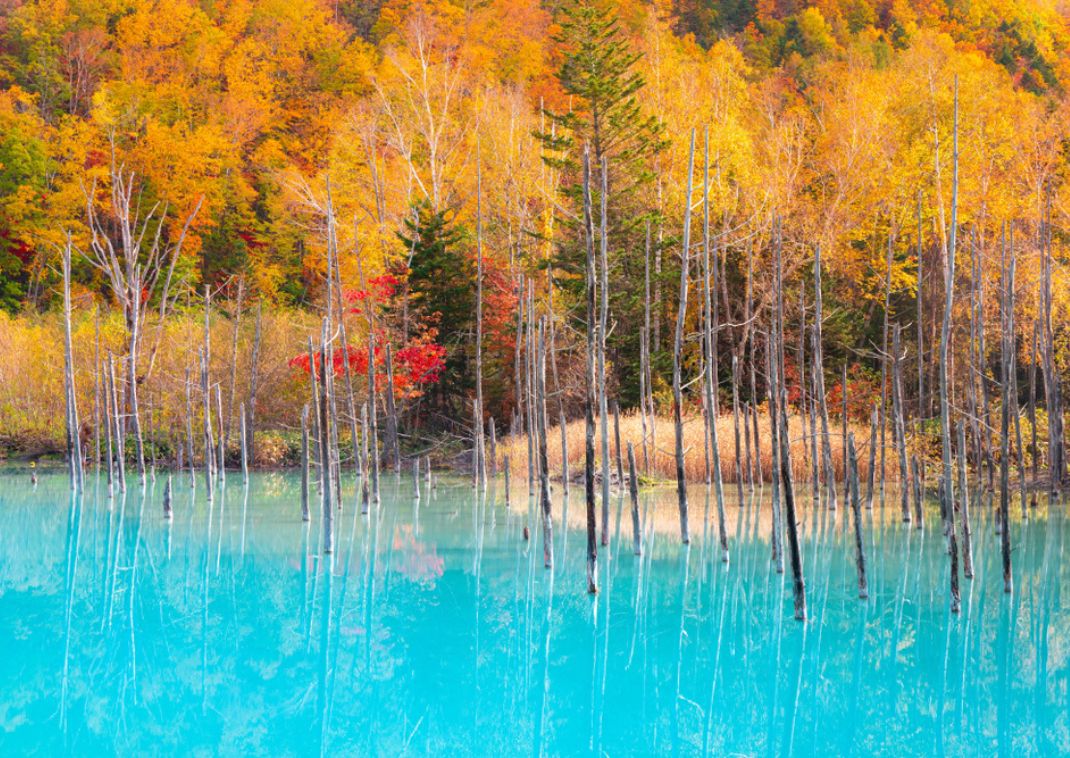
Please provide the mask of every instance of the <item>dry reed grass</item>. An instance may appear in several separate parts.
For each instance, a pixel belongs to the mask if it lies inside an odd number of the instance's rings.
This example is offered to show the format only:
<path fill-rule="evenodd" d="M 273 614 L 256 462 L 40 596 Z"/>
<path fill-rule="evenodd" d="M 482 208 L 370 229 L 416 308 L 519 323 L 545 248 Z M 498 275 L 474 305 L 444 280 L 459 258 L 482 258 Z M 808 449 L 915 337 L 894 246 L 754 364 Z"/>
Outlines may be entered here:
<path fill-rule="evenodd" d="M 642 448 L 642 423 L 638 410 L 620 415 L 620 428 L 623 466 L 627 469 L 626 448 L 629 441 L 634 444 L 639 473 L 653 479 L 675 480 L 675 447 L 673 421 L 663 417 L 654 420 L 652 434 L 648 418 L 649 470 L 644 471 Z M 700 415 L 684 418 L 685 472 L 688 481 L 705 481 L 704 428 Z M 794 415 L 789 418 L 793 477 L 796 483 L 811 481 L 811 472 L 809 442 L 804 444 L 803 417 Z M 735 483 L 737 478 L 735 440 L 732 415 L 723 415 L 718 420 L 718 436 L 723 482 Z M 523 472 L 527 464 L 527 444 L 525 435 L 503 437 L 497 448 L 499 466 L 507 453 L 510 457 L 512 474 L 518 480 L 526 476 Z M 583 472 L 585 431 L 584 420 L 569 421 L 566 428 L 570 475 L 575 477 Z M 869 467 L 869 427 L 851 422 L 849 429 L 855 436 L 863 494 Z M 762 471 L 767 481 L 772 467 L 768 414 L 759 414 L 759 429 Z M 561 471 L 560 428 L 556 426 L 548 431 L 548 459 L 551 472 L 559 478 Z M 842 480 L 844 468 L 839 420 L 831 431 L 833 461 L 837 479 Z M 889 435 L 886 456 L 886 477 L 890 482 L 899 478 Z M 747 481 L 745 450 L 741 427 L 740 455 L 744 481 Z M 611 418 L 610 430 L 611 471 L 615 472 L 615 449 Z M 596 468 L 600 466 L 600 430 L 596 430 Z M 810 434 L 807 422 L 805 434 Z"/>

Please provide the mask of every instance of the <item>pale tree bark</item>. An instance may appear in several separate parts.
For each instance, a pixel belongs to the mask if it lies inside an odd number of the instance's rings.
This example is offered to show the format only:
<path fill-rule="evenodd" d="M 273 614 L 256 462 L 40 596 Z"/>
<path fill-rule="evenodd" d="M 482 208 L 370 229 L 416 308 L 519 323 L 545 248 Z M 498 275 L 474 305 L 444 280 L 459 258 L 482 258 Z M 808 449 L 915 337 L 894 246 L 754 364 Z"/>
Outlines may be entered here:
<path fill-rule="evenodd" d="M 681 267 L 678 309 L 674 337 L 672 386 L 675 441 L 675 453 L 678 505 L 680 518 L 681 539 L 684 544 L 690 543 L 690 535 L 688 523 L 688 504 L 684 464 L 684 446 L 682 408 L 682 367 L 684 334 L 687 306 L 688 282 L 690 248 L 691 204 L 693 184 L 693 171 L 695 144 L 695 135 L 692 129 L 690 141 L 681 254 Z"/>
<path fill-rule="evenodd" d="M 589 150 L 585 145 L 583 159 L 583 193 L 584 239 L 586 250 L 586 321 L 585 388 L 585 490 L 587 545 L 586 573 L 588 593 L 598 593 L 597 569 L 596 505 L 594 483 L 594 404 L 596 400 L 595 375 L 595 356 L 597 349 L 595 327 L 595 295 L 597 284 L 597 273 L 594 250 L 594 231 L 592 214 L 590 157 Z M 506 460 L 506 479 L 508 483 L 508 460 Z"/>

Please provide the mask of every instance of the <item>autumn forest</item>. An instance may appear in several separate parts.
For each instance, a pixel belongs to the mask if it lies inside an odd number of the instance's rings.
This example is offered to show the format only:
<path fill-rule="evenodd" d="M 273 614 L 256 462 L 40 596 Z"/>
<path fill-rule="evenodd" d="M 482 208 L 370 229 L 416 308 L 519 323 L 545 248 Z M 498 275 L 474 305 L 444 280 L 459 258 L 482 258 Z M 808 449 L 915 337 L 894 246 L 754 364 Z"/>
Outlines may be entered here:
<path fill-rule="evenodd" d="M 700 436 L 686 462 L 688 478 L 710 477 L 710 441 L 740 458 L 739 417 L 758 450 L 776 368 L 768 365 L 769 346 L 779 344 L 784 400 L 799 419 L 867 434 L 875 407 L 882 441 L 880 478 L 897 476 L 896 445 L 925 465 L 940 463 L 942 389 L 992 473 L 999 457 L 999 410 L 1011 366 L 1019 470 L 1059 467 L 1061 424 L 1044 420 L 1067 369 L 1065 242 L 1070 20 L 1058 4 L 1042 2 L 687 2 L 494 0 L 152 2 L 45 0 L 7 3 L 0 18 L 0 346 L 0 436 L 10 455 L 61 452 L 69 395 L 78 407 L 80 445 L 99 459 L 101 418 L 116 404 L 123 439 L 154 460 L 202 457 L 201 424 L 220 439 L 219 456 L 236 462 L 240 421 L 248 425 L 253 466 L 298 462 L 302 411 L 320 357 L 334 366 L 341 441 L 358 438 L 363 405 L 387 458 L 429 455 L 452 466 L 477 465 L 489 426 L 499 438 L 532 438 L 540 351 L 549 354 L 546 404 L 550 425 L 578 423 L 589 405 L 604 430 L 614 407 L 650 467 L 673 479 L 671 416 Z M 847 473 L 846 450 L 827 429 L 802 440 L 824 438 L 832 478 Z M 513 451 L 537 478 L 534 449 L 526 441 Z M 718 436 L 709 418 L 733 416 L 736 426 Z M 64 391 L 64 332 L 75 386 Z M 593 401 L 584 372 L 589 355 L 595 367 Z M 185 449 L 192 415 L 199 443 Z M 71 329 L 65 331 L 65 270 Z"/>

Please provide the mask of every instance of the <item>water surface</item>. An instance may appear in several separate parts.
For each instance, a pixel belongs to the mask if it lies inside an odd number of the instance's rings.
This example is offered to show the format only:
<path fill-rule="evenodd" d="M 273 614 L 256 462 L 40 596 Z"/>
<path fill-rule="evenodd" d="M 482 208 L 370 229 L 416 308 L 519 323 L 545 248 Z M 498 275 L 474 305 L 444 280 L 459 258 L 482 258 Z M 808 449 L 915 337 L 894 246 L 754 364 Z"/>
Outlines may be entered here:
<path fill-rule="evenodd" d="M 842 513 L 803 507 L 801 537 L 811 619 L 803 625 L 792 618 L 791 583 L 770 560 L 768 493 L 726 506 L 731 561 L 723 564 L 716 546 L 716 512 L 702 487 L 691 490 L 693 544 L 681 546 L 672 488 L 643 493 L 644 556 L 632 555 L 630 518 L 613 500 L 611 552 L 600 554 L 600 594 L 586 594 L 582 490 L 555 497 L 554 570 L 544 570 L 539 530 L 526 489 L 513 491 L 509 508 L 499 487 L 477 498 L 466 480 L 445 480 L 416 498 L 409 477 L 384 476 L 382 505 L 366 517 L 353 508 L 353 482 L 347 479 L 334 556 L 321 555 L 321 519 L 302 524 L 296 476 L 255 473 L 248 487 L 233 473 L 211 503 L 177 476 L 174 521 L 162 518 L 162 476 L 144 494 L 133 478 L 124 498 L 91 475 L 82 498 L 72 498 L 64 474 L 45 474 L 35 489 L 23 470 L 0 475 L 0 754 L 332 754 L 623 755 L 1056 754 L 1070 752 L 1070 615 L 1062 601 L 1067 525 L 1062 505 L 1045 505 L 1012 523 L 1015 593 L 1003 594 L 998 548 L 988 507 L 973 515 L 975 579 L 962 581 L 962 614 L 949 613 L 948 561 L 935 510 L 921 531 L 897 521 L 895 499 L 865 515 L 870 598 L 858 600 L 851 527 Z"/>

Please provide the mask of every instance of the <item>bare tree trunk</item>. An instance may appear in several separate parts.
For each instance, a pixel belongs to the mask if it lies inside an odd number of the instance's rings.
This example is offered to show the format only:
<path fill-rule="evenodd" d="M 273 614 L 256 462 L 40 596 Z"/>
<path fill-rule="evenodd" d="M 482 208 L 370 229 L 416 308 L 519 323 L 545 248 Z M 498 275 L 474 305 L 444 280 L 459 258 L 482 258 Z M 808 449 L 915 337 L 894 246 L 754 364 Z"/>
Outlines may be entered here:
<path fill-rule="evenodd" d="M 779 394 L 777 387 L 779 386 L 777 361 L 774 356 L 775 318 L 772 318 L 771 330 L 766 336 L 766 376 L 768 391 L 768 406 L 770 433 L 771 465 L 770 475 L 771 481 L 771 508 L 772 512 L 771 529 L 771 559 L 775 563 L 777 573 L 782 574 L 784 570 L 782 536 L 781 477 L 779 434 L 779 418 L 777 409 Z"/>
<path fill-rule="evenodd" d="M 680 285 L 678 310 L 675 329 L 673 359 L 673 404 L 675 439 L 675 450 L 677 489 L 682 542 L 687 545 L 690 541 L 688 522 L 688 506 L 684 462 L 684 448 L 682 406 L 682 359 L 685 322 L 687 309 L 688 277 L 690 249 L 691 201 L 693 185 L 694 142 L 696 138 L 692 129 L 690 144 L 682 241 Z"/>
<path fill-rule="evenodd" d="M 101 415 L 102 411 L 101 402 L 101 382 L 102 368 L 100 350 L 100 330 L 99 307 L 95 309 L 94 318 L 94 434 L 95 454 L 94 463 L 99 468 L 101 461 Z"/>
<path fill-rule="evenodd" d="M 650 310 L 651 306 L 650 283 L 650 224 L 648 220 L 646 224 L 644 261 L 644 324 L 640 332 L 640 406 L 642 437 L 643 470 L 649 476 L 651 457 L 650 459 L 648 444 L 648 411 L 647 398 L 650 391 L 648 384 L 650 353 L 649 343 L 650 337 Z M 649 417 L 649 422 L 652 426 L 657 420 Z"/>
<path fill-rule="evenodd" d="M 225 457 L 226 451 L 224 446 L 223 416 L 222 390 L 220 384 L 215 384 L 216 396 L 216 410 L 219 428 L 219 433 L 217 439 L 217 475 L 221 484 L 225 479 L 226 462 Z"/>
<path fill-rule="evenodd" d="M 942 491 L 943 505 L 942 510 L 946 513 L 953 508 L 954 496 L 952 481 L 952 462 L 948 364 L 951 335 L 951 320 L 954 296 L 955 260 L 957 236 L 958 176 L 958 84 L 956 76 L 954 90 L 953 176 L 951 218 L 947 255 L 944 265 L 945 298 L 939 350 L 939 387 L 941 416 L 942 472 Z M 953 565 L 953 573 L 957 573 L 957 565 Z M 957 576 L 952 580 L 957 584 Z"/>
<path fill-rule="evenodd" d="M 893 252 L 893 237 L 890 231 L 887 244 L 885 274 L 885 295 L 883 309 L 883 318 L 881 356 L 881 388 L 880 411 L 880 444 L 879 453 L 880 479 L 879 483 L 881 504 L 883 508 L 885 500 L 886 470 L 886 436 L 888 405 L 888 380 L 889 324 L 891 301 L 891 272 Z"/>
<path fill-rule="evenodd" d="M 737 505 L 741 507 L 743 503 L 743 476 L 741 441 L 740 426 L 740 409 L 738 387 L 740 378 L 737 357 L 733 352 L 732 359 L 732 394 L 735 466 L 735 474 L 737 482 Z"/>
<path fill-rule="evenodd" d="M 729 556 L 725 519 L 724 498 L 717 423 L 718 412 L 717 407 L 716 384 L 717 344 L 716 338 L 717 322 L 716 308 L 711 296 L 711 278 L 714 273 L 711 269 L 709 219 L 708 130 L 706 130 L 704 145 L 703 192 L 703 304 L 705 319 L 704 342 L 707 358 L 705 368 L 704 384 L 707 416 L 709 427 L 709 449 L 711 454 L 713 479 L 718 519 L 718 532 L 722 562 L 728 562 Z M 716 257 L 712 263 L 716 266 Z M 716 282 L 712 286 L 716 290 Z"/>
<path fill-rule="evenodd" d="M 596 350 L 595 319 L 595 295 L 597 279 L 594 251 L 594 239 L 590 179 L 590 154 L 585 146 L 583 160 L 584 238 L 586 249 L 586 315 L 587 339 L 585 363 L 585 485 L 587 548 L 586 576 L 589 593 L 597 593 L 597 550 L 594 478 L 594 404 L 596 395 L 594 362 Z"/>
<path fill-rule="evenodd" d="M 377 402 L 375 356 L 375 342 L 374 327 L 369 332 L 368 390 L 368 405 L 369 422 L 368 431 L 370 435 L 368 456 L 366 459 L 370 473 L 371 496 L 373 502 L 377 507 L 381 502 L 379 476 L 379 467 L 380 463 L 377 421 Z"/>
<path fill-rule="evenodd" d="M 1033 482 L 1039 479 L 1039 451 L 1037 435 L 1036 396 L 1038 349 L 1039 318 L 1034 321 L 1032 333 L 1032 343 L 1030 359 L 1029 397 L 1027 410 L 1030 423 L 1030 433 L 1031 437 L 1030 450 Z M 1036 508 L 1037 502 L 1035 490 L 1031 497 L 1031 506 Z"/>
<path fill-rule="evenodd" d="M 892 358 L 892 397 L 894 424 L 894 440 L 898 453 L 900 468 L 900 500 L 902 521 L 907 524 L 912 520 L 909 504 L 910 477 L 906 447 L 904 415 L 901 379 L 900 337 L 901 327 L 897 322 L 893 327 Z M 922 529 L 922 524 L 919 520 L 917 527 Z"/>
<path fill-rule="evenodd" d="M 309 405 L 305 404 L 302 409 L 301 421 L 301 506 L 302 520 L 306 522 L 310 521 L 309 497 L 310 473 L 309 415 Z"/>
<path fill-rule="evenodd" d="M 308 354 L 310 358 L 309 372 L 310 388 L 310 401 L 312 409 L 312 423 L 311 432 L 313 443 L 311 454 L 315 459 L 318 475 L 319 490 L 322 496 L 323 480 L 328 472 L 324 460 L 320 455 L 319 444 L 321 427 L 324 423 L 320 410 L 319 375 L 318 360 L 318 351 L 315 350 L 312 337 L 308 336 Z"/>
<path fill-rule="evenodd" d="M 187 366 L 185 380 L 186 420 L 186 447 L 190 478 L 190 488 L 195 487 L 196 478 L 193 433 L 193 419 L 194 415 L 191 394 L 192 380 L 190 368 Z"/>
<path fill-rule="evenodd" d="M 843 496 L 845 505 L 850 503 L 850 496 L 846 473 L 847 457 L 848 447 L 847 442 L 849 421 L 848 406 L 848 386 L 847 363 L 845 362 L 842 367 L 841 393 L 842 397 L 841 420 L 842 448 L 842 457 L 844 469 L 844 492 Z"/>
<path fill-rule="evenodd" d="M 62 249 L 62 265 L 65 333 L 64 354 L 66 409 L 66 437 L 71 489 L 77 492 L 81 491 L 83 485 L 82 454 L 80 439 L 80 426 L 77 401 L 73 355 L 71 306 L 71 242 L 68 235 L 67 244 Z"/>
<path fill-rule="evenodd" d="M 113 445 L 113 426 L 112 391 L 108 371 L 102 359 L 100 363 L 100 372 L 102 377 L 104 401 L 102 405 L 103 423 L 106 435 L 106 444 L 107 482 L 109 496 L 112 495 L 115 475 L 115 451 Z M 188 370 L 187 372 L 187 425 L 191 416 L 189 409 Z"/>
<path fill-rule="evenodd" d="M 627 442 L 627 453 L 629 465 L 629 488 L 633 534 L 633 548 L 635 556 L 642 556 L 641 526 L 640 522 L 637 478 L 634 451 L 632 443 Z"/>
<path fill-rule="evenodd" d="M 1054 363 L 1055 357 L 1054 335 L 1052 325 L 1053 304 L 1052 296 L 1051 215 L 1051 199 L 1049 190 L 1046 206 L 1041 261 L 1041 292 L 1039 314 L 1042 333 L 1043 371 L 1045 398 L 1048 416 L 1050 492 L 1054 494 L 1060 490 L 1066 475 L 1067 462 L 1064 445 L 1061 387 Z"/>
<path fill-rule="evenodd" d="M 114 356 L 109 352 L 108 358 L 109 380 L 111 392 L 111 405 L 113 413 L 113 434 L 115 441 L 115 458 L 120 492 L 126 492 L 125 466 L 125 440 L 122 432 L 121 415 L 121 407 L 118 396 L 114 360 Z"/>
<path fill-rule="evenodd" d="M 484 490 L 487 485 L 486 456 L 483 431 L 484 415 L 483 380 L 482 349 L 483 335 L 483 260 L 482 233 L 481 170 L 480 156 L 477 151 L 477 208 L 476 231 L 477 255 L 475 365 L 476 381 L 475 440 L 477 466 L 475 474 L 478 486 Z"/>
<path fill-rule="evenodd" d="M 825 390 L 822 336 L 823 308 L 821 277 L 821 261 L 820 244 L 815 249 L 814 273 L 815 281 L 815 349 L 812 359 L 816 367 L 814 392 L 818 400 L 821 418 L 821 450 L 828 501 L 827 505 L 831 509 L 836 509 L 837 501 L 835 473 L 831 449 L 831 441 Z"/>
<path fill-rule="evenodd" d="M 539 322 L 537 352 L 538 368 L 536 374 L 536 389 L 538 452 L 538 463 L 540 483 L 540 500 L 542 519 L 544 566 L 549 570 L 553 565 L 553 534 L 550 485 L 547 450 L 547 435 L 545 370 L 546 366 L 545 343 L 545 317 Z"/>
<path fill-rule="evenodd" d="M 233 322 L 232 343 L 226 424 L 223 439 L 224 448 L 228 447 L 231 436 L 234 413 L 238 356 L 238 348 L 244 293 L 244 275 L 238 280 L 238 291 Z"/>
<path fill-rule="evenodd" d="M 385 395 L 385 401 L 387 416 L 387 437 L 395 473 L 400 475 L 401 467 L 401 459 L 399 439 L 398 420 L 395 401 L 395 391 L 393 371 L 393 361 L 391 344 L 387 341 L 385 345 L 385 356 L 387 380 L 387 385 Z"/>
<path fill-rule="evenodd" d="M 806 597 L 794 496 L 790 446 L 790 435 L 786 405 L 787 393 L 786 383 L 783 378 L 784 370 L 783 325 L 783 290 L 780 231 L 778 222 L 777 237 L 775 249 L 776 261 L 776 292 L 777 308 L 776 321 L 777 327 L 775 357 L 780 385 L 777 391 L 780 395 L 778 402 L 779 420 L 778 440 L 781 452 L 780 457 L 782 492 L 784 504 L 785 524 L 788 540 L 793 582 L 793 599 L 796 620 L 806 621 Z M 820 308 L 816 318 L 820 321 Z"/>
<path fill-rule="evenodd" d="M 917 373 L 918 411 L 917 415 L 919 426 L 923 416 L 925 407 L 925 385 L 924 381 L 925 369 L 925 361 L 923 317 L 924 290 L 922 213 L 921 194 L 919 190 L 917 205 L 917 248 L 916 252 L 917 264 L 916 297 Z"/>
<path fill-rule="evenodd" d="M 331 463 L 332 458 L 330 429 L 332 421 L 330 411 L 330 396 L 327 366 L 329 357 L 328 346 L 329 327 L 328 320 L 324 319 L 321 334 L 319 376 L 319 448 L 321 464 L 321 500 L 323 523 L 323 553 L 328 554 L 333 552 L 334 531 L 333 526 L 332 468 Z"/>
<path fill-rule="evenodd" d="M 866 507 L 872 510 L 874 498 L 874 486 L 877 456 L 877 448 L 879 444 L 879 440 L 877 435 L 878 425 L 878 409 L 875 403 L 871 416 L 871 422 L 869 442 L 869 465 L 867 475 L 867 486 Z"/>
<path fill-rule="evenodd" d="M 140 297 L 133 298 L 133 318 L 130 328 L 129 346 L 127 360 L 127 389 L 130 414 L 130 421 L 134 437 L 139 477 L 142 487 L 146 485 L 146 470 L 143 438 L 141 429 L 138 396 L 137 358 L 140 348 L 140 309 L 141 305 Z M 141 285 L 139 275 L 134 276 L 140 293 Z"/>
<path fill-rule="evenodd" d="M 557 397 L 559 431 L 561 446 L 561 473 L 563 492 L 567 499 L 570 483 L 566 419 L 564 405 L 563 393 L 558 372 L 554 321 L 550 320 L 550 355 L 555 393 Z M 496 473 L 496 463 L 494 455 L 493 419 L 491 426 L 492 434 L 492 450 L 491 455 L 493 468 Z"/>
<path fill-rule="evenodd" d="M 1001 413 L 1000 490 L 1001 558 L 1005 593 L 1012 593 L 1013 581 L 1011 568 L 1009 511 L 1010 489 L 1009 479 L 1010 459 L 1010 420 L 1012 405 L 1011 390 L 1013 385 L 1011 374 L 1013 363 L 1011 354 L 1014 349 L 1014 325 L 1013 300 L 1015 269 L 1014 255 L 1008 257 L 1004 243 L 1001 265 L 1002 280 L 1001 307 L 1001 364 L 1000 368 L 1002 392 Z"/>
<path fill-rule="evenodd" d="M 529 279 L 525 303 L 526 307 L 528 328 L 526 334 L 525 352 L 526 390 L 524 407 L 526 416 L 528 455 L 528 479 L 529 497 L 534 498 L 536 492 L 537 466 L 536 460 L 535 423 L 535 345 L 534 292 L 534 281 Z"/>
<path fill-rule="evenodd" d="M 249 458 L 255 464 L 256 459 L 255 452 L 256 402 L 259 380 L 259 363 L 262 329 L 262 307 L 259 301 L 256 308 L 256 316 L 250 370 L 250 387 L 247 405 L 248 411 L 248 430 Z"/>
<path fill-rule="evenodd" d="M 372 465 L 370 447 L 369 403 L 365 402 L 361 408 L 361 450 L 362 468 L 360 473 L 361 481 L 361 515 L 369 514 L 371 495 L 371 489 L 369 481 Z M 430 467 L 427 475 L 430 479 Z"/>
<path fill-rule="evenodd" d="M 207 355 L 203 348 L 200 353 L 201 363 L 201 380 L 203 419 L 205 478 L 208 501 L 213 499 L 214 444 L 211 417 L 211 406 Z"/>
<path fill-rule="evenodd" d="M 510 504 L 510 489 L 511 485 L 510 478 L 510 459 L 507 453 L 503 458 L 504 487 L 505 505 L 508 508 Z"/>
<path fill-rule="evenodd" d="M 855 450 L 853 434 L 848 434 L 847 441 L 847 456 L 844 461 L 847 471 L 846 477 L 849 485 L 849 503 L 853 515 L 856 559 L 856 568 L 858 577 L 859 599 L 868 599 L 868 586 L 866 572 L 866 560 L 864 550 L 864 542 L 861 512 L 861 504 L 857 458 Z"/>
<path fill-rule="evenodd" d="M 745 308 L 745 321 L 748 325 L 746 331 L 749 336 L 749 347 L 750 363 L 749 379 L 750 403 L 752 411 L 752 425 L 751 430 L 753 434 L 754 462 L 758 483 L 764 482 L 764 476 L 762 468 L 757 406 L 758 400 L 756 386 L 756 369 L 757 361 L 754 335 L 755 331 L 751 322 L 754 317 L 753 306 L 753 246 L 748 244 Z"/>
<path fill-rule="evenodd" d="M 965 578 L 973 579 L 972 538 L 969 517 L 969 496 L 967 486 L 966 457 L 966 447 L 965 424 L 960 420 L 958 424 L 958 463 L 959 495 L 961 503 L 962 529 L 962 546 L 963 570 Z"/>
<path fill-rule="evenodd" d="M 241 464 L 242 469 L 243 483 L 248 484 L 249 480 L 247 424 L 244 402 L 239 405 L 240 423 Z"/>
<path fill-rule="evenodd" d="M 609 422 L 607 376 L 606 371 L 606 350 L 608 327 L 609 299 L 608 242 L 608 164 L 604 155 L 601 164 L 600 231 L 600 299 L 598 323 L 597 381 L 598 387 L 601 452 L 601 482 L 602 504 L 601 543 L 604 547 L 609 544 L 610 459 L 608 426 Z"/>

